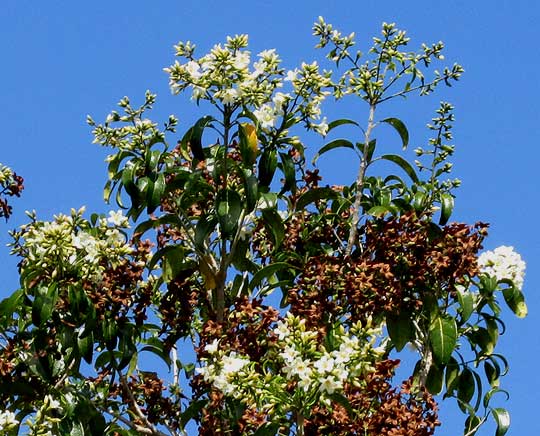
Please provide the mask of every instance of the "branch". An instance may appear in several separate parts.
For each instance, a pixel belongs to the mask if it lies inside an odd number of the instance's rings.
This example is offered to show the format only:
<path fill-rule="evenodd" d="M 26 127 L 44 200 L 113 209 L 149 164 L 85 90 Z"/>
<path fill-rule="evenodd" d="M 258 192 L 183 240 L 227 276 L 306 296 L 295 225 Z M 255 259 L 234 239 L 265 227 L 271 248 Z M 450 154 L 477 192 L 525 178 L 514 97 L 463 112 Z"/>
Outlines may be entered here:
<path fill-rule="evenodd" d="M 357 236 L 358 228 L 358 224 L 360 220 L 361 204 L 365 174 L 368 165 L 367 156 L 372 129 L 375 127 L 374 118 L 376 105 L 371 103 L 370 108 L 367 128 L 365 132 L 364 145 L 360 166 L 356 182 L 356 193 L 353 208 L 353 215 L 345 255 L 347 258 L 351 254 Z"/>
<path fill-rule="evenodd" d="M 120 379 L 122 386 L 126 392 L 128 396 L 132 406 L 135 413 L 144 423 L 146 427 L 140 426 L 134 423 L 132 424 L 138 427 L 145 429 L 144 433 L 147 434 L 159 436 L 168 436 L 155 428 L 148 420 L 140 408 L 126 380 L 124 375 L 120 374 Z M 124 422 L 121 418 L 120 421 Z M 137 431 L 143 431 L 138 429 Z"/>

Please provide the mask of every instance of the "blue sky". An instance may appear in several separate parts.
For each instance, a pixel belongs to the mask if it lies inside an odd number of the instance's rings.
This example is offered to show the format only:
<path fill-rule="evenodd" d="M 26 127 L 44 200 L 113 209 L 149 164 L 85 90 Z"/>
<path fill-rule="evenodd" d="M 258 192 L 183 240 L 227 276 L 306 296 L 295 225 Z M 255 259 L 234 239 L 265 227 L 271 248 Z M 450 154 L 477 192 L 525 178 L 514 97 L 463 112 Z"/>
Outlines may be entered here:
<path fill-rule="evenodd" d="M 101 121 L 124 94 L 140 102 L 147 88 L 159 94 L 154 117 L 161 122 L 171 112 L 179 116 L 182 128 L 198 114 L 187 98 L 171 97 L 162 68 L 173 62 L 173 43 L 188 39 L 199 45 L 201 53 L 230 34 L 249 33 L 252 52 L 276 47 L 287 68 L 316 57 L 311 27 L 319 14 L 347 33 L 355 30 L 359 47 L 367 47 L 383 21 L 395 22 L 410 34 L 413 48 L 423 42 L 445 41 L 447 62 L 460 62 L 467 70 L 459 84 L 425 99 L 416 98 L 384 109 L 388 115 L 401 117 L 410 128 L 412 146 L 421 145 L 427 136 L 424 126 L 441 100 L 451 101 L 456 108 L 454 175 L 462 179 L 453 219 L 471 223 L 480 220 L 493 224 L 485 248 L 513 244 L 529 265 L 524 289 L 531 314 L 523 321 L 507 313 L 508 332 L 501 338 L 501 351 L 510 359 L 511 371 L 502 384 L 512 392 L 508 406 L 513 422 L 509 435 L 529 435 L 538 432 L 535 416 L 540 385 L 535 373 L 540 352 L 538 328 L 540 304 L 538 296 L 540 245 L 534 217 L 540 213 L 537 168 L 540 157 L 536 128 L 540 124 L 538 70 L 540 64 L 537 45 L 540 5 L 530 1 L 384 1 L 240 1 L 232 2 L 193 0 L 151 2 L 139 0 L 109 2 L 101 0 L 90 2 L 3 0 L 0 15 L 0 38 L 2 50 L 0 123 L 2 127 L 2 151 L 0 159 L 26 178 L 24 197 L 14 202 L 16 214 L 3 228 L 0 244 L 7 242 L 6 230 L 24 222 L 24 209 L 35 209 L 42 218 L 86 204 L 89 211 L 106 211 L 101 199 L 106 175 L 103 150 L 91 144 L 92 137 L 84 119 L 88 113 Z M 346 154 L 328 158 L 323 167 L 329 182 L 355 170 Z M 450 403 L 443 403 L 441 436 L 457 436 L 463 422 Z M 0 259 L 4 267 L 2 297 L 18 286 L 14 260 L 1 248 Z M 362 121 L 366 118 L 361 106 L 345 107 Z M 492 435 L 492 428 L 487 426 L 478 435 Z"/>

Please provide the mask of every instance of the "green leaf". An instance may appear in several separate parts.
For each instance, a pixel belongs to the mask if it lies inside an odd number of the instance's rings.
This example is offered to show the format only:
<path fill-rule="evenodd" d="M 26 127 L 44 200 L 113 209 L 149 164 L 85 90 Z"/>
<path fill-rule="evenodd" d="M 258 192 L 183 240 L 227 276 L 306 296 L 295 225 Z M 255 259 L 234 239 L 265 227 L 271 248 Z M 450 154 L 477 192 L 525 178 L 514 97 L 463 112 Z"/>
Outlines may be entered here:
<path fill-rule="evenodd" d="M 92 360 L 94 348 L 94 341 L 93 334 L 91 333 L 88 335 L 83 337 L 79 335 L 77 339 L 77 346 L 79 350 L 80 355 L 83 357 L 86 362 L 90 364 Z"/>
<path fill-rule="evenodd" d="M 314 188 L 307 191 L 299 197 L 297 201 L 295 206 L 295 210 L 299 211 L 304 209 L 308 204 L 324 199 L 333 199 L 338 197 L 338 194 L 332 189 L 328 187 L 323 187 L 319 188 Z"/>
<path fill-rule="evenodd" d="M 349 124 L 350 125 L 359 126 L 359 124 L 353 120 L 347 119 L 339 119 L 333 121 L 328 124 L 328 132 L 341 125 L 345 125 Z"/>
<path fill-rule="evenodd" d="M 422 191 L 418 191 L 414 194 L 413 198 L 412 205 L 415 211 L 420 212 L 422 212 L 426 206 L 426 202 L 427 198 L 426 194 Z"/>
<path fill-rule="evenodd" d="M 233 235 L 236 231 L 242 210 L 242 201 L 239 195 L 236 191 L 228 190 L 224 190 L 219 192 L 216 198 L 216 210 L 221 232 L 223 237 L 227 238 Z"/>
<path fill-rule="evenodd" d="M 457 338 L 457 328 L 455 319 L 448 317 L 438 317 L 432 324 L 430 330 L 429 335 L 434 355 L 437 361 L 442 364 L 446 364 L 449 360 L 456 346 Z"/>
<path fill-rule="evenodd" d="M 379 157 L 376 159 L 380 159 L 390 161 L 396 164 L 405 171 L 405 172 L 411 179 L 415 183 L 419 183 L 419 179 L 413 166 L 406 160 L 402 157 L 398 155 L 392 154 L 387 154 Z"/>
<path fill-rule="evenodd" d="M 434 395 L 437 395 L 441 393 L 443 387 L 444 375 L 444 367 L 441 367 L 434 362 L 429 369 L 428 374 L 426 380 L 426 387 L 429 392 Z"/>
<path fill-rule="evenodd" d="M 445 377 L 446 392 L 445 397 L 454 395 L 453 393 L 457 387 L 457 383 L 459 374 L 459 365 L 457 361 L 452 357 L 449 361 L 448 365 L 446 366 Z"/>
<path fill-rule="evenodd" d="M 160 173 L 157 178 L 153 185 L 153 189 L 149 198 L 148 197 L 147 210 L 147 214 L 154 212 L 161 203 L 161 199 L 164 193 L 166 184 L 165 183 L 165 177 L 163 173 Z"/>
<path fill-rule="evenodd" d="M 202 144 L 202 137 L 204 130 L 210 123 L 216 119 L 210 116 L 204 116 L 197 121 L 185 134 L 181 141 L 183 147 L 189 146 L 190 147 L 194 157 L 198 160 L 201 161 L 205 160 L 205 156 L 204 151 Z"/>
<path fill-rule="evenodd" d="M 484 363 L 484 369 L 486 376 L 487 379 L 490 384 L 491 387 L 497 387 L 499 386 L 499 382 L 500 370 L 498 372 L 496 367 L 491 363 L 487 361 L 485 362 Z"/>
<path fill-rule="evenodd" d="M 126 192 L 131 198 L 132 204 L 137 205 L 139 201 L 140 195 L 139 190 L 136 185 L 134 179 L 135 173 L 137 168 L 136 165 L 127 165 L 122 172 L 122 184 Z"/>
<path fill-rule="evenodd" d="M 165 351 L 163 343 L 159 339 L 152 337 L 145 341 L 145 345 L 141 348 L 141 352 L 147 351 L 152 353 L 161 358 L 170 368 L 171 364 L 171 359 L 169 355 Z"/>
<path fill-rule="evenodd" d="M 254 274 L 252 279 L 249 285 L 250 289 L 254 290 L 257 287 L 261 284 L 264 279 L 268 279 L 278 271 L 287 268 L 291 268 L 290 264 L 283 262 L 276 262 L 268 265 L 262 268 Z"/>
<path fill-rule="evenodd" d="M 464 433 L 465 433 L 469 436 L 474 436 L 477 432 L 479 428 L 482 421 L 479 417 L 473 414 L 474 415 L 469 415 L 465 422 L 465 428 Z"/>
<path fill-rule="evenodd" d="M 391 206 L 376 205 L 376 206 L 371 207 L 367 212 L 367 214 L 378 218 L 382 218 L 385 214 L 389 213 L 391 214 L 396 210 Z"/>
<path fill-rule="evenodd" d="M 354 410 L 350 403 L 349 399 L 345 396 L 339 393 L 336 392 L 330 395 L 329 395 L 331 399 L 337 403 L 338 404 L 344 407 L 349 414 L 349 416 L 354 416 L 355 411 Z"/>
<path fill-rule="evenodd" d="M 440 197 L 441 205 L 441 213 L 439 223 L 441 226 L 445 225 L 448 221 L 452 213 L 454 206 L 454 198 L 451 194 L 447 193 L 443 193 Z"/>
<path fill-rule="evenodd" d="M 238 130 L 239 138 L 239 149 L 242 160 L 244 164 L 250 167 L 256 162 L 258 151 L 258 141 L 255 126 L 251 124 L 247 123 L 241 123 Z"/>
<path fill-rule="evenodd" d="M 255 207 L 258 200 L 258 181 L 256 176 L 249 170 L 243 170 L 244 179 L 244 183 L 246 202 L 246 212 L 248 213 L 252 211 Z"/>
<path fill-rule="evenodd" d="M 409 134 L 407 129 L 404 123 L 400 120 L 396 118 L 388 118 L 381 121 L 390 125 L 396 130 L 400 137 L 402 141 L 403 150 L 407 147 L 409 140 Z"/>
<path fill-rule="evenodd" d="M 372 139 L 369 143 L 367 149 L 365 149 L 364 143 L 356 143 L 356 147 L 364 156 L 368 164 L 372 162 L 372 158 L 376 147 L 376 139 Z"/>
<path fill-rule="evenodd" d="M 207 404 L 207 400 L 199 400 L 197 401 L 192 401 L 189 405 L 181 414 L 181 420 L 180 418 L 182 428 L 186 426 L 188 422 L 196 416 L 203 408 Z"/>
<path fill-rule="evenodd" d="M 271 183 L 277 167 L 277 154 L 276 150 L 267 148 L 264 151 L 259 161 L 258 167 L 259 177 L 259 182 L 260 186 L 268 187 Z"/>
<path fill-rule="evenodd" d="M 457 293 L 458 301 L 460 306 L 461 322 L 464 323 L 469 319 L 473 312 L 474 308 L 474 296 L 471 291 L 459 289 L 458 288 Z"/>
<path fill-rule="evenodd" d="M 279 423 L 275 423 L 267 422 L 259 427 L 253 436 L 275 436 L 277 432 L 278 432 L 280 428 L 280 424 Z"/>
<path fill-rule="evenodd" d="M 510 416 L 507 410 L 502 408 L 493 408 L 491 411 L 496 422 L 497 426 L 496 432 L 496 436 L 504 436 L 507 432 L 509 428 L 510 424 Z"/>
<path fill-rule="evenodd" d="M 387 328 L 389 336 L 397 351 L 401 351 L 408 342 L 414 339 L 414 328 L 412 322 L 411 314 L 407 312 L 401 312 L 396 315 L 394 314 L 388 314 L 386 318 Z"/>
<path fill-rule="evenodd" d="M 281 190 L 281 193 L 286 193 L 284 192 L 290 191 L 294 194 L 296 191 L 296 173 L 294 165 L 292 158 L 289 154 L 280 152 L 281 165 L 280 165 L 284 175 L 284 184 Z"/>
<path fill-rule="evenodd" d="M 458 398 L 462 403 L 468 404 L 473 397 L 475 390 L 475 380 L 473 374 L 471 370 L 466 367 L 462 372 L 459 377 L 458 386 Z"/>
<path fill-rule="evenodd" d="M 195 246 L 200 250 L 204 251 L 206 248 L 206 241 L 210 234 L 214 231 L 216 226 L 218 222 L 217 218 L 213 215 L 203 215 L 199 220 L 195 229 Z"/>
<path fill-rule="evenodd" d="M 312 164 L 315 164 L 319 157 L 331 150 L 338 148 L 349 148 L 354 150 L 354 145 L 349 141 L 345 139 L 336 139 L 323 146 L 315 155 L 312 161 Z"/>
<path fill-rule="evenodd" d="M 528 312 L 527 306 L 525 300 L 523 293 L 519 290 L 512 286 L 512 287 L 503 290 L 503 296 L 506 303 L 511 310 L 515 313 L 518 318 L 523 318 L 527 316 Z"/>
<path fill-rule="evenodd" d="M 274 246 L 274 250 L 278 248 L 281 244 L 285 236 L 285 228 L 280 216 L 274 209 L 262 209 L 262 215 L 265 227 L 270 232 Z"/>

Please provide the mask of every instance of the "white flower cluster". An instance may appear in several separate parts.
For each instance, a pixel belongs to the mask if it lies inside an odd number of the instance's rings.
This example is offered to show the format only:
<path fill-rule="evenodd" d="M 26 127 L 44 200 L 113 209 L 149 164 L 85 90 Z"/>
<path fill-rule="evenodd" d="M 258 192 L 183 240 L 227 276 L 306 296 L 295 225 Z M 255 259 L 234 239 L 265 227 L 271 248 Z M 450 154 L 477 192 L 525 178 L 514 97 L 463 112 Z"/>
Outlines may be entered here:
<path fill-rule="evenodd" d="M 204 380 L 228 396 L 237 397 L 241 392 L 236 388 L 240 381 L 239 378 L 246 375 L 247 367 L 251 362 L 246 357 L 239 355 L 234 351 L 226 355 L 222 355 L 220 360 L 214 360 L 210 363 L 197 369 L 197 373 L 203 376 Z M 214 343 L 207 346 L 206 351 L 212 354 L 217 353 L 217 348 L 218 344 L 216 340 Z"/>
<path fill-rule="evenodd" d="M 90 279 L 98 283 L 106 266 L 114 267 L 120 264 L 126 256 L 134 250 L 127 244 L 126 236 L 121 230 L 129 227 L 128 219 L 120 212 L 111 211 L 108 218 L 100 218 L 95 226 L 83 218 L 84 207 L 77 211 L 73 210 L 70 216 L 61 214 L 55 216 L 53 221 L 38 221 L 32 216 L 33 221 L 29 224 L 22 226 L 22 231 L 13 235 L 20 240 L 13 244 L 13 253 L 24 256 L 23 270 L 33 269 L 41 276 L 54 278 L 63 273 L 68 271 L 77 277 Z"/>
<path fill-rule="evenodd" d="M 6 431 L 11 429 L 19 424 L 19 422 L 16 418 L 15 414 L 9 410 L 5 410 L 5 411 L 0 412 L 0 430 L 4 430 Z"/>
<path fill-rule="evenodd" d="M 261 128 L 266 129 L 277 127 L 277 120 L 287 114 L 297 116 L 297 121 L 304 120 L 309 127 L 324 135 L 328 129 L 326 118 L 319 122 L 321 113 L 320 104 L 330 92 L 325 89 L 331 85 L 330 73 L 321 74 L 317 63 L 308 64 L 303 63 L 300 68 L 286 72 L 280 66 L 281 60 L 275 49 L 265 50 L 257 54 L 256 60 L 252 63 L 251 52 L 245 49 L 248 44 L 248 35 L 238 35 L 226 38 L 228 43 L 215 45 L 209 53 L 198 59 L 194 57 L 195 46 L 189 42 L 185 43 L 181 42 L 175 46 L 177 56 L 184 58 L 186 63 L 176 62 L 163 70 L 169 74 L 171 91 L 176 94 L 190 87 L 193 101 L 206 100 L 219 105 L 227 105 L 231 108 L 249 107 L 258 121 Z M 277 88 L 282 88 L 289 81 L 293 88 L 291 93 L 276 92 Z"/>
<path fill-rule="evenodd" d="M 0 183 L 3 187 L 8 186 L 13 183 L 13 171 L 8 167 L 1 164 L 0 165 Z"/>
<path fill-rule="evenodd" d="M 306 330 L 304 319 L 300 319 L 288 314 L 283 321 L 279 321 L 274 332 L 279 340 L 278 344 L 281 349 L 278 355 L 282 364 L 281 370 L 287 381 L 297 381 L 297 386 L 305 391 L 317 390 L 323 394 L 332 394 L 337 391 L 342 391 L 345 381 L 350 381 L 362 374 L 373 369 L 372 362 L 376 360 L 382 350 L 374 348 L 375 341 L 381 332 L 379 329 L 364 329 L 359 325 L 355 328 L 360 335 L 348 333 L 342 328 L 334 334 L 334 339 L 339 346 L 329 352 L 323 347 L 313 350 L 313 344 L 318 332 Z"/>
<path fill-rule="evenodd" d="M 478 259 L 478 265 L 481 272 L 499 280 L 507 279 L 512 281 L 514 285 L 517 289 L 522 290 L 526 265 L 519 254 L 515 252 L 513 247 L 509 246 L 500 246 L 494 250 L 485 252 L 480 255 Z"/>
<path fill-rule="evenodd" d="M 273 332 L 279 341 L 269 347 L 266 355 L 257 364 L 236 352 L 228 352 L 219 349 L 219 340 L 215 340 L 204 349 L 211 357 L 202 359 L 202 365 L 196 371 L 207 382 L 227 396 L 237 399 L 248 405 L 255 405 L 268 411 L 278 407 L 276 400 L 290 397 L 289 390 L 292 381 L 296 387 L 296 395 L 304 396 L 312 401 L 330 404 L 330 395 L 342 391 L 345 383 L 358 384 L 361 375 L 374 369 L 373 364 L 382 354 L 382 348 L 376 348 L 375 343 L 382 333 L 381 329 L 358 324 L 348 332 L 341 328 L 334 332 L 333 339 L 335 346 L 330 352 L 317 342 L 317 332 L 306 329 L 304 320 L 288 314 L 283 320 L 278 322 Z M 281 402 L 280 407 L 288 405 Z"/>
<path fill-rule="evenodd" d="M 156 99 L 156 95 L 146 90 L 144 104 L 138 108 L 132 107 L 131 103 L 128 97 L 123 97 L 118 104 L 123 110 L 122 114 L 117 111 L 113 111 L 107 115 L 104 124 L 97 125 L 91 116 L 87 116 L 87 123 L 93 127 L 94 143 L 98 143 L 104 146 L 112 147 L 124 151 L 140 153 L 144 153 L 149 143 L 157 143 L 165 141 L 165 131 L 169 131 L 174 132 L 178 122 L 177 118 L 173 115 L 170 115 L 163 131 L 158 128 L 158 124 L 145 117 L 145 112 L 151 109 Z M 106 161 L 110 162 L 114 160 L 115 154 L 107 157 Z M 124 123 L 119 126 L 115 124 L 119 122 Z"/>

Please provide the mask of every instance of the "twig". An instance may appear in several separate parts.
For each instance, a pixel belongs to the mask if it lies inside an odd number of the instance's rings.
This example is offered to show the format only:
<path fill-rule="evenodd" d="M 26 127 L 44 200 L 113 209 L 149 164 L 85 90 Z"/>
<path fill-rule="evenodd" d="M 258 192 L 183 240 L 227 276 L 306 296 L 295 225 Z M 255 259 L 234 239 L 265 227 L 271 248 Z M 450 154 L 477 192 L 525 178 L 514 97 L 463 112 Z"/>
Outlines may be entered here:
<path fill-rule="evenodd" d="M 147 431 L 146 434 L 161 436 L 167 436 L 166 434 L 161 432 L 154 427 L 148 420 L 140 408 L 126 380 L 124 375 L 120 374 L 120 379 L 122 386 L 126 392 L 133 407 L 133 409 L 137 416 L 143 421 L 146 426 Z"/>

